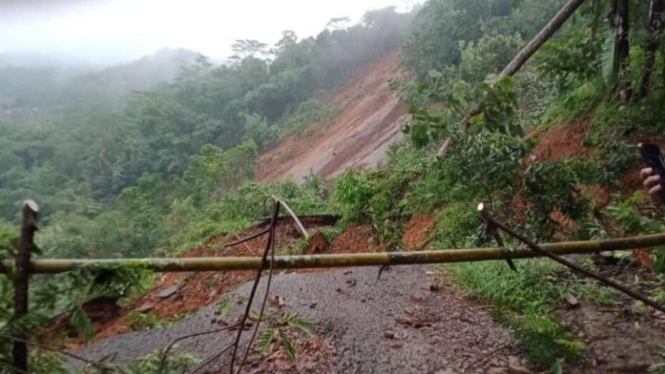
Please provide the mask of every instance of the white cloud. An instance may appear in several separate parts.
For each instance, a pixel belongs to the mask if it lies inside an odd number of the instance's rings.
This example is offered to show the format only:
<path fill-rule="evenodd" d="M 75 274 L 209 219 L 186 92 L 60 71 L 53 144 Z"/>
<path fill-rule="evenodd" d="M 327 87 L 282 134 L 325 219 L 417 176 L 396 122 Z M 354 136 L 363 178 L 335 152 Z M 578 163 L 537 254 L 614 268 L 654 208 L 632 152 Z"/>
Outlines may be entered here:
<path fill-rule="evenodd" d="M 365 11 L 392 5 L 402 7 L 413 4 L 415 0 L 336 0 L 332 1 L 284 0 L 238 0 L 234 1 L 182 0 L 105 0 L 97 3 L 85 2 L 70 3 L 57 8 L 53 6 L 42 6 L 29 9 L 2 9 L 3 26 L 0 30 L 0 45 L 7 51 L 15 50 L 48 53 L 56 52 L 80 56 L 94 56 L 118 59 L 134 58 L 162 48 L 190 48 L 215 58 L 222 58 L 230 54 L 230 45 L 237 39 L 255 39 L 273 44 L 283 30 L 294 30 L 300 37 L 314 35 L 323 29 L 330 18 L 345 16 L 359 19 Z"/>

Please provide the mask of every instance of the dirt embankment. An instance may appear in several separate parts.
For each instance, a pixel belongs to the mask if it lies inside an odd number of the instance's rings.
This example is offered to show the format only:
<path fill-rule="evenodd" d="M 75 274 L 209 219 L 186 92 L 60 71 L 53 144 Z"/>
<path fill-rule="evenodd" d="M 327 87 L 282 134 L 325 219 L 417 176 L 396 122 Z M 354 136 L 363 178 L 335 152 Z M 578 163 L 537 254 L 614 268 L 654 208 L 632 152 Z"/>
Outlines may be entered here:
<path fill-rule="evenodd" d="M 342 88 L 323 97 L 327 103 L 339 109 L 340 113 L 327 124 L 315 124 L 301 134 L 285 138 L 277 146 L 263 154 L 258 160 L 257 175 L 259 180 L 265 182 L 292 179 L 300 180 L 312 172 L 327 178 L 333 177 L 347 169 L 375 166 L 382 160 L 389 145 L 401 138 L 400 119 L 407 113 L 407 105 L 401 102 L 388 86 L 388 80 L 399 75 L 399 65 L 397 53 L 391 53 L 379 59 L 354 75 Z"/>

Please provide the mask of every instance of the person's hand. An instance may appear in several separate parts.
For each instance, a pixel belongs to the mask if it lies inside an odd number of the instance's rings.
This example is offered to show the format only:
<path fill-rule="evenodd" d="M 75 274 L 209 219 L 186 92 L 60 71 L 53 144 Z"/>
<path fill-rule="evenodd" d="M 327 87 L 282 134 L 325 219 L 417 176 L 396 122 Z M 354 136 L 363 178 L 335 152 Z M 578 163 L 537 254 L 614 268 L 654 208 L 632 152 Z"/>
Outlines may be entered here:
<path fill-rule="evenodd" d="M 641 176 L 644 180 L 643 185 L 649 189 L 648 193 L 655 202 L 663 202 L 660 197 L 662 187 L 660 183 L 660 176 L 653 173 L 653 168 L 646 168 L 641 170 Z"/>

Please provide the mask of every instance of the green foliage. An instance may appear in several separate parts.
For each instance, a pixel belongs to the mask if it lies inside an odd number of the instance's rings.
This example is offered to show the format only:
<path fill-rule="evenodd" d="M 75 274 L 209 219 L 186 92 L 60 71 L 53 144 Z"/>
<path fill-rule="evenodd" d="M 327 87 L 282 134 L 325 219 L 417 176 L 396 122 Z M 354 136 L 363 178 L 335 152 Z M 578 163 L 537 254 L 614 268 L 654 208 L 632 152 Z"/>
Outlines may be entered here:
<path fill-rule="evenodd" d="M 538 69 L 544 78 L 556 81 L 561 92 L 565 92 L 578 85 L 582 82 L 592 81 L 599 76 L 602 45 L 586 28 L 575 28 L 546 43 L 540 50 L 536 58 Z"/>
<path fill-rule="evenodd" d="M 269 126 L 265 117 L 263 118 L 256 114 L 245 114 L 245 139 L 254 141 L 258 146 L 259 149 L 265 149 L 275 144 L 279 137 L 279 128 L 275 125 Z"/>
<path fill-rule="evenodd" d="M 481 196 L 487 203 L 500 202 L 510 198 L 520 183 L 520 179 L 516 176 L 516 172 L 523 167 L 525 157 L 530 151 L 533 145 L 529 140 L 496 132 L 481 131 L 474 135 L 470 134 L 455 136 L 455 147 L 450 156 L 443 161 L 450 174 L 451 179 L 468 190 L 469 195 Z"/>
<path fill-rule="evenodd" d="M 665 231 L 664 218 L 659 210 L 658 210 L 643 192 L 638 191 L 631 196 L 620 199 L 615 199 L 614 203 L 601 212 L 603 218 L 617 227 L 613 234 L 617 236 L 626 236 L 651 233 L 659 233 Z M 665 271 L 665 248 L 661 247 L 654 248 L 652 255 L 654 259 L 653 264 L 653 271 L 660 273 Z"/>
<path fill-rule="evenodd" d="M 295 111 L 281 120 L 277 124 L 282 134 L 297 134 L 301 132 L 309 126 L 316 123 L 325 123 L 334 117 L 338 110 L 325 103 L 315 100 L 311 100 L 300 103 Z"/>
<path fill-rule="evenodd" d="M 199 360 L 194 356 L 190 354 L 176 353 L 171 352 L 168 356 L 164 356 L 165 350 L 157 350 L 145 356 L 130 364 L 120 365 L 114 365 L 110 368 L 115 372 L 122 374 L 141 374 L 145 373 L 154 374 L 183 374 L 188 373 Z"/>
<path fill-rule="evenodd" d="M 664 374 L 665 372 L 665 363 L 657 363 L 659 364 L 654 364 L 649 367 L 648 372 L 651 373 L 660 374 Z M 665 359 L 665 347 L 661 346 L 661 349 L 660 356 Z"/>
<path fill-rule="evenodd" d="M 524 43 L 519 34 L 513 34 L 507 35 L 493 31 L 484 33 L 480 39 L 476 42 L 471 41 L 467 42 L 463 41 L 460 42 L 460 64 L 453 69 L 449 69 L 448 74 L 454 75 L 459 79 L 468 82 L 482 82 L 493 76 L 498 74 L 513 58 L 519 51 Z"/>
<path fill-rule="evenodd" d="M 230 298 L 222 298 L 217 304 L 217 312 L 223 317 L 225 317 L 229 313 L 231 306 L 231 302 Z"/>
<path fill-rule="evenodd" d="M 322 90 L 334 88 L 364 65 L 398 47 L 412 14 L 396 12 L 393 7 L 367 12 L 360 23 L 333 30 L 326 29 L 316 36 L 299 40 L 294 32 L 286 32 L 273 50 L 258 40 L 240 40 L 233 46 L 239 55 L 217 67 L 205 57 L 182 51 L 171 52 L 96 74 L 66 76 L 66 88 L 53 83 L 55 71 L 38 72 L 44 87 L 35 86 L 30 69 L 0 69 L 0 76 L 8 77 L 8 86 L 0 87 L 0 220 L 17 224 L 20 202 L 28 196 L 40 202 L 42 230 L 39 240 L 51 257 L 141 257 L 198 243 L 207 237 L 240 226 L 256 216 L 222 213 L 222 206 L 242 207 L 241 197 L 225 197 L 252 177 L 256 153 L 274 144 L 281 134 L 297 132 L 312 122 L 327 121 L 335 111 L 310 98 Z M 183 68 L 179 75 L 166 67 L 173 61 L 182 62 Z M 24 87 L 10 74 L 20 74 Z M 158 75 L 169 81 L 157 86 Z M 112 96 L 113 104 L 105 103 Z"/>
<path fill-rule="evenodd" d="M 578 186 L 584 184 L 593 184 L 598 178 L 598 167 L 592 159 L 570 159 L 566 158 L 555 162 L 540 162 L 529 165 L 524 173 L 525 194 L 533 203 L 533 208 L 529 211 L 531 224 L 535 225 L 532 229 L 536 238 L 546 240 L 552 237 L 561 223 L 554 220 L 551 215 L 554 211 L 560 213 L 566 217 L 575 221 L 584 219 L 590 212 L 590 200 L 579 191 Z"/>
<path fill-rule="evenodd" d="M 520 260 L 515 262 L 519 272 L 512 272 L 503 262 L 492 262 L 468 263 L 451 266 L 450 270 L 455 280 L 464 286 L 470 296 L 489 300 L 513 310 L 529 313 L 544 313 L 557 303 L 562 301 L 566 293 L 566 285 L 561 282 L 553 281 L 557 267 L 554 263 L 548 260 Z"/>
<path fill-rule="evenodd" d="M 468 202 L 457 201 L 450 203 L 438 212 L 436 219 L 437 225 L 433 234 L 434 238 L 439 238 L 436 243 L 442 248 L 464 248 L 476 239 L 477 229 L 481 226 L 482 221 L 474 208 L 476 204 Z"/>
<path fill-rule="evenodd" d="M 454 279 L 462 284 L 470 296 L 492 301 L 502 307 L 494 316 L 497 320 L 513 329 L 517 337 L 528 350 L 528 358 L 531 363 L 548 367 L 553 372 L 557 372 L 560 358 L 570 364 L 579 364 L 584 362 L 585 354 L 585 345 L 569 333 L 566 328 L 547 314 L 555 307 L 564 301 L 567 294 L 588 298 L 594 298 L 602 295 L 602 289 L 594 284 L 584 284 L 575 279 L 568 283 L 560 277 L 560 267 L 549 260 L 516 260 L 517 272 L 511 271 L 504 263 L 498 262 L 465 263 L 448 267 Z"/>
<path fill-rule="evenodd" d="M 616 234 L 622 236 L 663 232 L 664 226 L 660 217 L 649 217 L 644 215 L 639 209 L 648 209 L 652 211 L 657 211 L 643 192 L 639 191 L 626 198 L 616 200 L 602 212 L 603 216 L 613 221 L 618 224 L 618 231 Z"/>
<path fill-rule="evenodd" d="M 587 116 L 594 109 L 600 104 L 605 94 L 604 90 L 598 80 L 585 82 L 556 98 L 550 107 L 548 108 L 540 122 L 544 125 L 557 125 L 562 122 L 566 122 Z"/>
<path fill-rule="evenodd" d="M 404 198 L 410 182 L 418 176 L 414 173 L 395 173 L 393 169 L 387 168 L 378 168 L 380 169 L 346 173 L 337 179 L 334 188 L 331 204 L 336 210 L 342 214 L 344 222 L 371 222 L 378 240 L 388 245 L 389 251 L 401 247 L 402 229 L 400 220 L 407 209 L 408 202 Z"/>
<path fill-rule="evenodd" d="M 133 311 L 123 317 L 123 322 L 133 330 L 135 331 L 148 330 L 157 328 L 161 328 L 169 324 L 168 322 L 158 319 L 154 314 L 150 313 L 144 313 L 136 311 Z"/>
<path fill-rule="evenodd" d="M 551 373 L 561 373 L 562 369 L 559 358 L 568 364 L 579 365 L 586 361 L 585 353 L 586 349 L 585 344 L 570 333 L 560 322 L 549 316 L 541 314 L 528 314 L 523 316 L 512 315 L 503 317 L 503 321 L 509 326 L 514 329 L 517 337 L 529 350 L 527 358 L 532 364 L 548 367 Z"/>
<path fill-rule="evenodd" d="M 471 1 L 451 0 L 431 0 L 424 5 L 414 23 L 412 32 L 407 38 L 400 55 L 403 66 L 417 74 L 418 79 L 426 81 L 428 72 L 433 70 L 442 72 L 451 66 L 459 64 L 464 57 L 463 47 L 478 42 L 478 50 L 484 53 L 492 63 L 503 64 L 515 47 L 511 41 L 499 39 L 520 35 L 527 40 L 537 33 L 560 8 L 562 4 L 561 0 L 545 2 L 533 0 L 524 0 L 519 8 L 512 10 L 503 8 L 499 2 L 492 0 L 475 0 Z M 506 48 L 503 52 L 493 47 Z M 497 54 L 505 57 L 496 59 Z M 504 35 L 496 38 L 497 33 Z M 484 73 L 491 74 L 492 70 Z M 483 42 L 478 41 L 486 37 Z"/>
<path fill-rule="evenodd" d="M 258 345 L 263 356 L 267 356 L 272 352 L 274 343 L 283 348 L 291 360 L 295 360 L 296 354 L 292 336 L 296 332 L 301 332 L 308 336 L 314 336 L 316 332 L 312 324 L 296 313 L 275 313 L 267 311 L 263 315 L 261 321 L 267 325 L 259 336 Z M 257 313 L 253 313 L 249 315 L 252 321 L 257 322 L 259 317 Z"/>

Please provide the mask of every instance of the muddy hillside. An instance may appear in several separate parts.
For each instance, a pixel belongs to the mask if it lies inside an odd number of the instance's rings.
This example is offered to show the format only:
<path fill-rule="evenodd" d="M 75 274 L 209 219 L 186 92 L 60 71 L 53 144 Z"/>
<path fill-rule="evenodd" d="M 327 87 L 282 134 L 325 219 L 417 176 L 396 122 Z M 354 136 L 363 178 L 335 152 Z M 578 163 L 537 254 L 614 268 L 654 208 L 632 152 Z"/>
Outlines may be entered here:
<path fill-rule="evenodd" d="M 395 93 L 388 87 L 389 79 L 396 77 L 399 72 L 399 63 L 396 51 L 384 56 L 360 71 L 338 90 L 323 97 L 326 103 L 340 111 L 330 122 L 313 125 L 301 134 L 285 138 L 278 145 L 261 156 L 258 162 L 257 175 L 259 180 L 264 182 L 283 180 L 291 178 L 299 180 L 312 172 L 327 178 L 331 178 L 348 169 L 375 166 L 382 160 L 389 145 L 401 138 L 400 121 L 407 111 L 407 105 L 400 102 Z"/>

